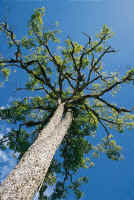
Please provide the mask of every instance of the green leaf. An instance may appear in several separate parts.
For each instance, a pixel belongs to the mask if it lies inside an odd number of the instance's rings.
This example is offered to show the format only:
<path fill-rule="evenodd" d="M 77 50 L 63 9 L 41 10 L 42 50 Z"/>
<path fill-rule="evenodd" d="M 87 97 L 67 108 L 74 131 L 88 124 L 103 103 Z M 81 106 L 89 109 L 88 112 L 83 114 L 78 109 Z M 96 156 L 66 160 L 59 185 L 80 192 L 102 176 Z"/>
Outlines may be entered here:
<path fill-rule="evenodd" d="M 10 69 L 6 68 L 2 68 L 4 69 L 1 69 L 1 71 L 3 74 L 6 80 L 8 80 L 9 75 L 10 73 Z"/>

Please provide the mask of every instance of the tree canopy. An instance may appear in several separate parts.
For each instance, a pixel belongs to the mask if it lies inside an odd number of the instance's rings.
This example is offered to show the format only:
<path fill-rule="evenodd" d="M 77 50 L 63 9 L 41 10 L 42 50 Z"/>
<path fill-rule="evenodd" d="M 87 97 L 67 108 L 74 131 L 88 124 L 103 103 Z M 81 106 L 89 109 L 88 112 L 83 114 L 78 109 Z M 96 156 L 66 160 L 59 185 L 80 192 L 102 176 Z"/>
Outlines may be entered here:
<path fill-rule="evenodd" d="M 112 48 L 108 41 L 113 36 L 113 32 L 104 24 L 101 31 L 96 36 L 96 40 L 93 41 L 91 37 L 84 33 L 84 37 L 87 36 L 87 41 L 84 45 L 72 40 L 69 36 L 64 43 L 59 40 L 57 35 L 61 33 L 56 27 L 52 30 L 46 30 L 43 19 L 45 8 L 41 8 L 35 10 L 28 23 L 28 33 L 21 40 L 17 40 L 15 33 L 5 21 L 0 23 L 0 34 L 5 35 L 8 42 L 9 49 L 12 53 L 12 57 L 7 57 L 1 53 L 0 58 L 0 73 L 4 75 L 6 81 L 10 77 L 10 73 L 13 73 L 13 69 L 24 71 L 23 76 L 27 76 L 28 80 L 24 84 L 24 88 L 16 88 L 16 91 L 25 90 L 29 92 L 23 98 L 15 100 L 7 107 L 0 109 L 0 113 L 1 123 L 4 120 L 13 125 L 11 130 L 0 139 L 0 148 L 4 151 L 7 147 L 20 155 L 16 158 L 19 160 L 38 136 L 38 134 L 49 121 L 57 107 L 58 98 L 65 103 L 64 115 L 69 109 L 73 114 L 73 122 L 68 132 L 58 150 L 52 162 L 39 193 L 39 199 L 48 199 L 44 192 L 49 185 L 55 185 L 53 194 L 51 196 L 51 200 L 65 198 L 68 190 L 73 190 L 77 199 L 81 198 L 83 194 L 79 189 L 82 182 L 88 183 L 87 177 L 81 177 L 75 181 L 75 175 L 80 168 L 89 168 L 94 166 L 93 157 L 98 158 L 101 153 L 105 153 L 110 160 L 122 160 L 121 150 L 121 146 L 117 144 L 112 133 L 115 130 L 121 133 L 128 129 L 133 128 L 134 124 L 134 115 L 132 114 L 133 108 L 119 107 L 118 105 L 108 101 L 106 97 L 107 94 L 114 95 L 118 94 L 122 84 L 130 84 L 134 79 L 134 68 L 132 68 L 123 76 L 118 72 L 114 72 L 106 73 L 103 63 L 103 57 L 108 54 L 116 53 L 116 50 Z M 98 144 L 94 145 L 92 143 L 93 139 L 96 135 L 96 131 L 101 126 L 104 128 L 105 136 L 101 138 Z"/>

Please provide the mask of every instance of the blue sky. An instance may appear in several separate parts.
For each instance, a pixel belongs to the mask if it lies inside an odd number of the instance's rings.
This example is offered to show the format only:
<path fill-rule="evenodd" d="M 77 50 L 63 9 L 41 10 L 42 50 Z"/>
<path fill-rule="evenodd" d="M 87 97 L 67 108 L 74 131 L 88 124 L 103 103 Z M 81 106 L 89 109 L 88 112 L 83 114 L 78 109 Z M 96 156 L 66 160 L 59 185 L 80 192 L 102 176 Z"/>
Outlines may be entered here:
<path fill-rule="evenodd" d="M 134 4 L 134 0 L 66 0 L 0 0 L 0 15 L 8 14 L 8 20 L 12 27 L 17 32 L 18 39 L 26 33 L 26 27 L 27 21 L 35 8 L 46 6 L 46 15 L 45 20 L 47 29 L 53 27 L 56 21 L 59 21 L 59 27 L 62 31 L 61 38 L 63 41 L 69 34 L 72 39 L 80 42 L 81 41 L 85 40 L 84 36 L 80 33 L 84 32 L 89 34 L 93 39 L 96 32 L 99 32 L 103 24 L 107 24 L 116 35 L 111 40 L 111 46 L 120 51 L 115 55 L 105 57 L 105 61 L 106 70 L 111 71 L 117 71 L 124 73 L 128 66 L 134 66 L 134 16 L 133 12 Z M 117 135 L 118 141 L 123 147 L 123 151 L 125 155 L 125 160 L 118 162 L 111 161 L 102 156 L 97 161 L 95 167 L 85 171 L 81 170 L 80 174 L 89 176 L 89 183 L 82 188 L 85 193 L 83 200 L 87 200 L 89 199 L 96 200 L 100 199 L 107 200 L 134 200 L 134 192 L 133 188 L 134 182 L 134 175 L 133 170 L 134 160 L 133 156 L 134 150 L 134 131 L 132 130 L 121 135 L 118 133 L 114 133 Z M 14 94 L 13 92 L 17 84 L 21 84 L 23 80 L 15 78 L 17 79 L 10 79 L 8 84 L 5 85 L 5 87 L 0 89 L 0 107 L 9 103 L 9 98 L 13 98 Z M 129 109 L 134 103 L 134 86 L 130 85 L 130 87 L 124 86 L 119 95 L 115 100 L 119 105 L 126 105 Z M 9 156 L 12 165 L 9 165 L 9 161 L 6 156 L 0 153 L 1 160 L 0 167 L 4 174 L 8 172 L 8 166 L 12 167 L 15 163 Z M 6 52 L 4 45 L 0 43 L 0 51 Z M 99 134 L 104 130 L 100 129 L 96 132 Z"/>

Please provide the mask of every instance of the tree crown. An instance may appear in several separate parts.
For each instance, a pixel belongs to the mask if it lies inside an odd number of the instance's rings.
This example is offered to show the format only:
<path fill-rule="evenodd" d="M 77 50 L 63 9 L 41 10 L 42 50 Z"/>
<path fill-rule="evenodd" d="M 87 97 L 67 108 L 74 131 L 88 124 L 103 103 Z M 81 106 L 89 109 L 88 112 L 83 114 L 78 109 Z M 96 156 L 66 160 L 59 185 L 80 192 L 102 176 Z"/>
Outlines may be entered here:
<path fill-rule="evenodd" d="M 0 70 L 4 75 L 7 81 L 9 75 L 13 68 L 25 71 L 29 79 L 25 84 L 24 88 L 16 88 L 17 91 L 24 90 L 34 92 L 32 98 L 28 94 L 20 100 L 14 100 L 10 106 L 0 110 L 0 115 L 1 119 L 13 124 L 17 127 L 12 129 L 7 135 L 4 135 L 0 142 L 1 148 L 4 149 L 7 147 L 19 153 L 19 160 L 29 146 L 34 142 L 37 137 L 39 132 L 49 121 L 57 107 L 58 100 L 65 104 L 64 115 L 69 109 L 73 114 L 73 122 L 59 149 L 57 154 L 59 159 L 54 158 L 52 162 L 43 186 L 40 192 L 40 199 L 48 197 L 43 197 L 43 193 L 47 186 L 56 183 L 56 173 L 62 174 L 63 180 L 58 181 L 51 199 L 65 198 L 66 188 L 74 190 L 77 198 L 80 199 L 82 194 L 78 189 L 82 182 L 87 182 L 87 177 L 82 177 L 75 181 L 72 179 L 72 175 L 78 171 L 81 167 L 86 168 L 92 167 L 94 164 L 90 157 L 98 158 L 101 152 L 106 153 L 107 157 L 113 160 L 120 160 L 122 157 L 120 152 L 122 147 L 118 145 L 114 139 L 110 129 L 114 129 L 122 133 L 127 128 L 133 128 L 134 124 L 133 122 L 134 116 L 132 113 L 133 109 L 128 109 L 124 107 L 120 107 L 106 100 L 105 95 L 109 94 L 114 95 L 118 93 L 122 84 L 127 84 L 133 81 L 134 70 L 132 67 L 123 77 L 117 72 L 106 73 L 102 62 L 104 55 L 117 52 L 107 42 L 113 35 L 110 29 L 104 24 L 100 33 L 96 35 L 96 39 L 94 42 L 89 35 L 82 33 L 87 37 L 87 41 L 85 45 L 80 44 L 74 41 L 69 36 L 66 40 L 64 46 L 59 46 L 60 40 L 56 37 L 60 30 L 46 30 L 43 21 L 43 16 L 46 9 L 43 8 L 35 10 L 28 23 L 28 34 L 18 41 L 15 34 L 6 22 L 0 23 L 0 29 L 1 33 L 6 35 L 9 47 L 14 52 L 14 56 L 10 58 L 1 55 L 0 60 Z M 96 146 L 92 144 L 90 138 L 94 136 L 99 124 L 103 127 L 106 134 Z M 65 184 L 68 179 L 71 184 L 69 187 Z"/>

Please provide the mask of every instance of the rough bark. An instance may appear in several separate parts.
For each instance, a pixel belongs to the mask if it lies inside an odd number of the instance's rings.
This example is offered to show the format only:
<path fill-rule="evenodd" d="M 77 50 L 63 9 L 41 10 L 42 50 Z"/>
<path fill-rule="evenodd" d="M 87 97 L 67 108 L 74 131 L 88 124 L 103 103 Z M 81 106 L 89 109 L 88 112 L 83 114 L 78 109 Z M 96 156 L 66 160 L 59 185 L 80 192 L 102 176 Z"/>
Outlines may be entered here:
<path fill-rule="evenodd" d="M 56 150 L 62 141 L 72 121 L 72 116 L 71 112 L 67 112 L 63 120 L 62 118 L 63 114 L 64 106 L 63 104 L 60 104 L 57 109 L 47 126 L 41 131 L 37 139 L 36 140 L 27 151 L 22 158 L 18 164 L 15 168 L 3 182 L 1 186 L 0 187 L 0 199 L 3 200 L 32 200 L 33 197 L 38 188 L 42 182 L 46 174 Z"/>

